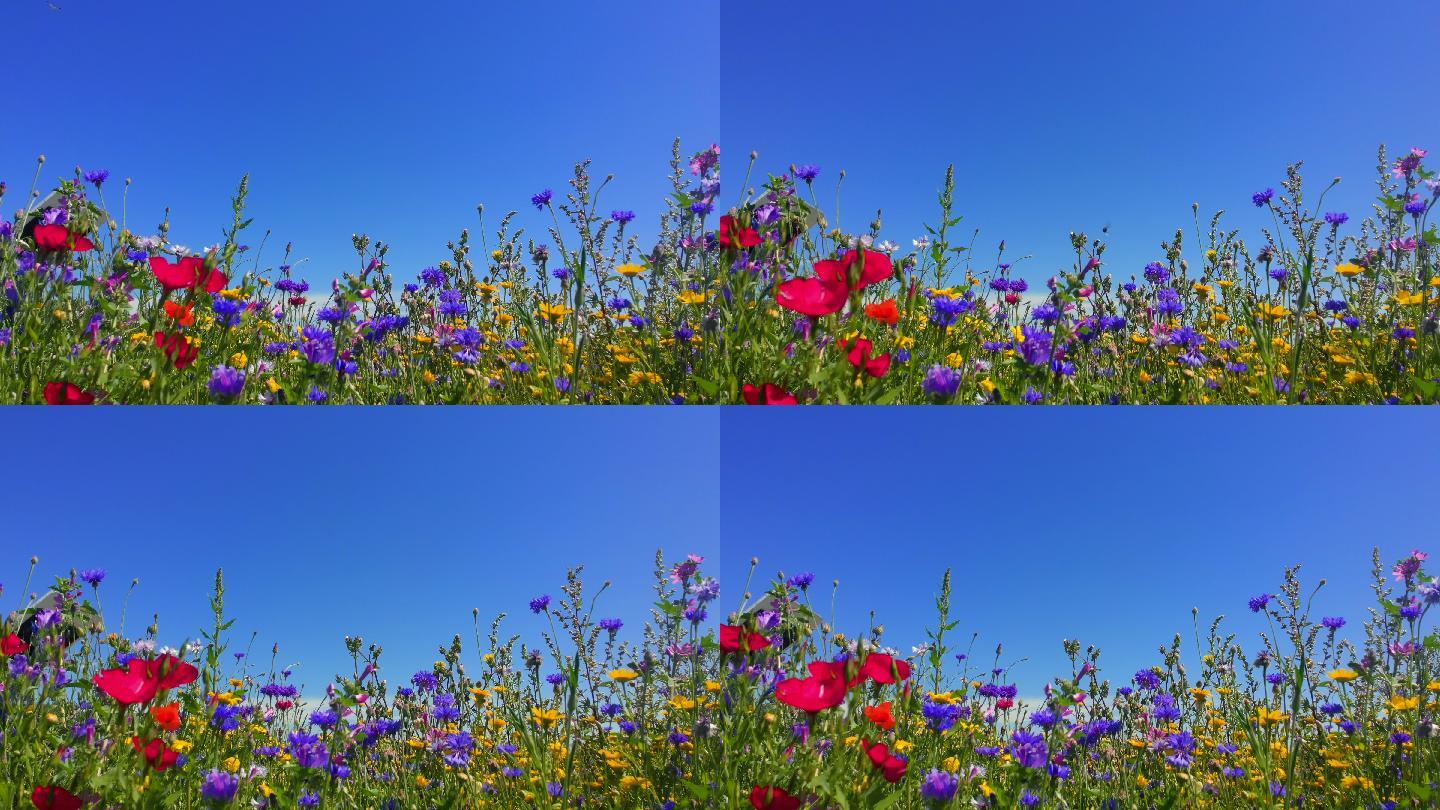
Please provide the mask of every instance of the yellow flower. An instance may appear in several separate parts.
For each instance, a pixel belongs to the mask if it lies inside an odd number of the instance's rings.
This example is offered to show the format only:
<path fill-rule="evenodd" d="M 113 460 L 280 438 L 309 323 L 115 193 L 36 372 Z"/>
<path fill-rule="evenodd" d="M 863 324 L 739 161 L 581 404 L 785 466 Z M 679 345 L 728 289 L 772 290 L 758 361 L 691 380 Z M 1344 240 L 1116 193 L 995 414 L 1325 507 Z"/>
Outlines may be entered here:
<path fill-rule="evenodd" d="M 1401 711 L 1415 709 L 1419 706 L 1419 696 L 1404 697 L 1396 695 L 1392 697 L 1389 702 L 1390 707 L 1396 711 Z"/>
<path fill-rule="evenodd" d="M 557 321 L 563 319 L 572 311 L 562 304 L 551 305 L 543 302 L 539 306 L 539 312 L 542 318 L 548 321 Z"/>
<path fill-rule="evenodd" d="M 1358 673 L 1352 670 L 1343 668 L 1329 671 L 1328 674 L 1331 679 L 1344 683 L 1354 680 L 1358 677 Z"/>
<path fill-rule="evenodd" d="M 1260 706 L 1257 710 L 1257 720 L 1262 727 L 1278 723 L 1288 719 L 1288 715 L 1274 709 L 1268 709 Z"/>
<path fill-rule="evenodd" d="M 542 709 L 538 707 L 532 707 L 531 711 L 532 717 L 539 726 L 546 727 L 551 726 L 558 722 L 562 716 L 558 711 L 550 709 Z"/>
<path fill-rule="evenodd" d="M 705 292 L 693 291 L 684 291 L 678 297 L 680 303 L 688 305 L 696 305 L 703 304 L 707 299 Z"/>
<path fill-rule="evenodd" d="M 671 699 L 671 705 L 675 708 L 681 710 L 687 710 L 694 709 L 698 703 L 694 699 L 687 696 L 676 696 Z"/>
<path fill-rule="evenodd" d="M 616 267 L 616 272 L 627 277 L 633 277 L 641 274 L 645 272 L 645 266 L 637 264 L 623 264 Z"/>
<path fill-rule="evenodd" d="M 430 781 L 425 776 L 417 774 L 415 778 L 416 786 L 422 789 L 429 787 Z"/>
<path fill-rule="evenodd" d="M 225 770 L 231 773 L 235 773 L 238 772 L 241 763 L 238 757 L 232 756 L 222 761 L 222 765 Z"/>
<path fill-rule="evenodd" d="M 231 355 L 230 361 L 232 366 L 236 368 L 243 368 L 248 365 L 248 357 L 243 351 L 239 351 Z"/>
<path fill-rule="evenodd" d="M 1339 265 L 1335 268 L 1335 272 L 1346 277 L 1352 277 L 1358 275 L 1363 272 L 1363 268 L 1353 263 L 1347 262 Z"/>
<path fill-rule="evenodd" d="M 1413 305 L 1423 303 L 1425 297 L 1423 293 L 1418 292 L 1398 291 L 1395 296 L 1398 304 L 1403 305 Z"/>
<path fill-rule="evenodd" d="M 177 739 L 171 743 L 171 749 L 177 753 L 183 754 L 189 752 L 193 747 L 193 743 L 189 741 Z"/>
<path fill-rule="evenodd" d="M 608 673 L 611 679 L 621 683 L 625 683 L 638 677 L 638 673 L 629 669 L 622 668 L 613 670 Z"/>

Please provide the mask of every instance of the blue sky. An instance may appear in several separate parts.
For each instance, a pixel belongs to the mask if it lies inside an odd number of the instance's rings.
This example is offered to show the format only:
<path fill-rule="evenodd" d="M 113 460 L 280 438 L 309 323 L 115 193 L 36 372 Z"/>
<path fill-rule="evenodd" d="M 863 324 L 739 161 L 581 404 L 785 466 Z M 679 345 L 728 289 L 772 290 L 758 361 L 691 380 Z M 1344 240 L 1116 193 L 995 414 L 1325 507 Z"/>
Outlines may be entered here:
<path fill-rule="evenodd" d="M 682 4 L 651 0 L 625 4 L 351 3 L 344 7 L 265 0 L 234 5 L 164 0 L 137 5 L 93 0 L 58 0 L 58 12 L 41 0 L 6 3 L 3 40 L 15 104 L 15 117 L 0 129 L 0 180 L 7 181 L 6 216 L 25 203 L 37 154 L 47 155 L 46 188 L 76 165 L 113 172 L 106 199 L 118 213 L 123 177 L 134 177 L 128 207 L 133 230 L 150 234 L 170 205 L 174 240 L 195 249 L 216 242 L 230 219 L 229 198 L 242 174 L 251 173 L 249 244 L 257 246 L 266 228 L 274 231 L 262 260 L 277 265 L 287 239 L 311 262 L 301 272 L 318 290 L 339 273 L 357 268 L 350 235 L 363 232 L 392 244 L 391 266 L 403 278 L 448 257 L 444 244 L 477 223 L 475 205 L 486 202 L 487 233 L 508 210 L 521 209 L 519 223 L 541 242 L 551 242 L 528 198 L 547 186 L 562 194 L 578 160 L 593 158 L 596 178 L 617 175 L 600 199 L 601 212 L 630 208 L 639 216 L 631 230 L 653 240 L 664 196 L 671 141 L 680 136 L 691 152 L 719 138 L 718 4 L 711 0 Z"/>
<path fill-rule="evenodd" d="M 1102 647 L 1102 670 L 1119 679 L 1155 662 L 1155 650 L 1179 632 L 1192 639 L 1190 609 L 1196 607 L 1204 627 L 1219 614 L 1250 643 L 1263 625 L 1246 610 L 1249 597 L 1279 589 L 1285 566 L 1300 563 L 1305 582 L 1327 578 L 1314 614 L 1347 616 L 1357 630 L 1373 601 L 1368 589 L 1371 547 L 1379 545 L 1387 566 L 1416 547 L 1439 553 L 1425 509 L 1440 485 L 1440 460 L 1416 440 L 1434 431 L 1429 411 L 1380 409 L 1074 408 L 1044 410 L 891 408 L 726 409 L 722 415 L 722 534 L 725 613 L 737 606 L 751 556 L 760 557 L 756 594 L 776 571 L 817 574 L 813 598 L 828 615 L 831 580 L 840 580 L 836 627 L 854 635 L 866 629 L 873 608 L 889 642 L 907 651 L 934 625 L 934 601 L 945 568 L 954 570 L 956 642 L 981 632 L 975 650 L 988 663 L 997 643 L 1005 643 L 1006 661 L 1029 658 L 1015 673 L 1025 693 L 1035 695 L 1050 676 L 1069 672 L 1060 643 L 1069 637 Z"/>
<path fill-rule="evenodd" d="M 392 680 L 434 661 L 435 649 L 459 632 L 472 649 L 471 610 L 479 607 L 483 631 L 501 610 L 510 613 L 506 626 L 538 644 L 540 624 L 527 610 L 528 600 L 544 592 L 559 597 L 568 566 L 583 564 L 591 593 L 607 578 L 615 583 L 600 600 L 597 616 L 619 616 L 628 623 L 620 635 L 636 640 L 653 600 L 650 575 L 657 546 L 676 559 L 692 551 L 718 561 L 718 412 L 698 409 L 340 408 L 318 416 L 297 408 L 230 413 L 202 408 L 111 409 L 102 418 L 52 409 L 12 409 L 3 414 L 11 474 L 0 498 L 7 524 L 0 563 L 3 612 L 19 608 L 29 556 L 40 555 L 39 584 L 74 569 L 105 568 L 110 576 L 100 591 L 111 629 L 117 630 L 123 593 L 134 576 L 142 580 L 129 606 L 127 635 L 138 637 L 158 610 L 162 643 L 178 645 L 209 622 L 208 599 L 216 567 L 225 568 L 228 612 L 236 619 L 232 641 L 243 647 L 256 630 L 255 657 L 268 665 L 270 645 L 281 644 L 281 664 L 297 662 L 312 695 L 349 662 L 341 639 L 356 634 L 382 644 Z"/>
<path fill-rule="evenodd" d="M 1217 208 L 1258 247 L 1261 219 L 1249 202 L 1252 192 L 1281 185 L 1287 163 L 1303 159 L 1314 195 L 1337 174 L 1345 179 L 1325 208 L 1350 212 L 1355 225 L 1373 201 L 1375 154 L 1382 141 L 1394 152 L 1417 146 L 1437 148 L 1434 110 L 1424 78 L 1440 71 L 1440 55 L 1424 32 L 1440 31 L 1440 5 L 1390 7 L 1325 0 L 1173 4 L 1122 0 L 1102 3 L 985 3 L 727 0 L 721 11 L 722 120 L 731 176 L 739 180 L 741 156 L 758 149 L 761 169 L 779 174 L 792 164 L 818 163 L 820 202 L 833 216 L 835 180 L 846 169 L 840 224 L 850 231 L 864 230 L 879 207 L 885 209 L 885 236 L 910 249 L 910 241 L 938 219 L 936 198 L 947 164 L 955 163 L 961 242 L 981 228 L 975 254 L 983 269 L 992 266 L 997 242 L 1008 239 L 1007 256 L 1033 255 L 1016 270 L 1039 281 L 1072 262 L 1068 232 L 1110 229 L 1109 271 L 1126 278 L 1162 254 L 1157 245 L 1183 226 L 1193 248 L 1192 202 L 1199 202 L 1203 223 Z M 761 32 L 783 32 L 780 48 Z"/>

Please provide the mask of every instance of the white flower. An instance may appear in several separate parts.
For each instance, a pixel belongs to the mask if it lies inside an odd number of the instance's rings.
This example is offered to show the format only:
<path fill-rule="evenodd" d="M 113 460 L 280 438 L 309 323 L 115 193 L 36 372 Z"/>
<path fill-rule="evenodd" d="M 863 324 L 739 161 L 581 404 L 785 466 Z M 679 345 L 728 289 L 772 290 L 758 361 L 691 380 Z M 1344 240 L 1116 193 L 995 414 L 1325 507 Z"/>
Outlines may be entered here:
<path fill-rule="evenodd" d="M 888 254 L 892 254 L 899 250 L 899 244 L 886 240 L 879 243 L 876 247 L 877 250 Z"/>
<path fill-rule="evenodd" d="M 172 647 L 166 646 L 159 649 L 160 655 L 165 655 L 178 656 L 179 651 Z"/>
<path fill-rule="evenodd" d="M 862 246 L 866 248 L 870 248 L 873 242 L 873 237 L 867 234 L 859 237 L 852 237 L 848 245 L 853 248 L 857 248 Z"/>
<path fill-rule="evenodd" d="M 133 652 L 146 654 L 154 652 L 155 646 L 155 642 L 150 639 L 138 639 L 132 645 Z"/>
<path fill-rule="evenodd" d="M 913 247 L 922 250 L 929 248 L 930 243 L 929 237 L 923 236 L 912 240 Z"/>
<path fill-rule="evenodd" d="M 932 645 L 924 643 L 917 646 L 912 647 L 912 655 L 919 656 L 928 654 Z"/>
<path fill-rule="evenodd" d="M 188 255 L 190 251 L 187 246 L 172 243 L 169 247 L 169 252 L 170 252 L 178 257 L 182 257 Z"/>
<path fill-rule="evenodd" d="M 202 642 L 198 641 L 191 641 L 186 646 L 188 651 L 192 654 L 198 654 L 203 648 Z"/>

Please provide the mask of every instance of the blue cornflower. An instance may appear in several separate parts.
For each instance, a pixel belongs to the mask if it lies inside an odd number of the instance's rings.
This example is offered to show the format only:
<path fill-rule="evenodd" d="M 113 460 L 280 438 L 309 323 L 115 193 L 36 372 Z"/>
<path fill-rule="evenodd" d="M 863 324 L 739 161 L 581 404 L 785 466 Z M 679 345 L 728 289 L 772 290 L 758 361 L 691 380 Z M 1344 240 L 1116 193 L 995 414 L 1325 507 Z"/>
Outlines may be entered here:
<path fill-rule="evenodd" d="M 1270 203 L 1275 194 L 1274 188 L 1266 188 L 1264 191 L 1258 192 L 1252 195 L 1251 199 L 1253 204 L 1257 207 L 1264 207 Z"/>
<path fill-rule="evenodd" d="M 547 188 L 532 196 L 530 200 L 537 210 L 543 210 L 551 201 L 553 197 L 553 191 Z"/>
<path fill-rule="evenodd" d="M 795 167 L 795 176 L 802 181 L 809 183 L 814 181 L 818 176 L 820 172 L 820 166 L 813 164 L 803 164 Z"/>
<path fill-rule="evenodd" d="M 224 298 L 218 298 L 213 302 L 212 307 L 218 324 L 228 327 L 238 326 L 241 322 L 241 314 L 243 307 L 239 302 Z"/>
<path fill-rule="evenodd" d="M 635 219 L 635 212 L 628 210 L 615 210 L 611 212 L 611 219 L 615 222 L 622 225 L 627 224 Z"/>
<path fill-rule="evenodd" d="M 551 600 L 550 595 L 542 595 L 529 601 L 529 607 L 532 613 L 538 614 L 547 611 Z"/>
<path fill-rule="evenodd" d="M 107 574 L 106 569 L 88 569 L 80 571 L 78 575 L 81 580 L 87 582 L 93 587 L 98 587 L 105 578 Z"/>

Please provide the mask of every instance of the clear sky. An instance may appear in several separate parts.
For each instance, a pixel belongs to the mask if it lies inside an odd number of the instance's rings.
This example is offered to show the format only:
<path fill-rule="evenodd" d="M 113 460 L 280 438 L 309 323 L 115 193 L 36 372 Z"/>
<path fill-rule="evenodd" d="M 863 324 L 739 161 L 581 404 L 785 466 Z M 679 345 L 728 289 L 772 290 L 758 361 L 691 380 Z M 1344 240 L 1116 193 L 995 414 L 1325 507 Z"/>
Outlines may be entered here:
<path fill-rule="evenodd" d="M 0 491 L 0 512 L 6 523 L 0 543 L 0 611 L 19 608 L 28 558 L 39 554 L 42 585 L 72 569 L 107 568 L 101 594 L 111 630 L 118 630 L 121 600 L 131 578 L 141 579 L 130 605 L 126 635 L 138 637 L 158 610 L 162 642 L 177 646 L 209 622 L 208 599 L 216 567 L 226 570 L 227 610 L 236 620 L 233 642 L 242 648 L 257 630 L 255 656 L 268 665 L 270 644 L 280 642 L 282 663 L 302 662 L 299 673 L 315 695 L 348 661 L 342 637 L 354 633 L 383 644 L 390 678 L 402 679 L 435 659 L 435 648 L 460 632 L 472 653 L 471 610 L 479 607 L 483 632 L 495 613 L 509 612 L 506 626 L 537 644 L 540 625 L 526 605 L 543 592 L 559 598 L 567 567 L 583 563 L 591 592 L 607 579 L 613 582 L 596 613 L 626 620 L 621 638 L 637 639 L 653 599 L 651 571 L 657 546 L 676 559 L 692 551 L 718 562 L 718 412 L 704 409 L 558 408 L 338 408 L 319 415 L 292 408 L 230 413 L 205 408 L 107 409 L 105 414 L 38 408 L 5 411 L 7 484 Z"/>
<path fill-rule="evenodd" d="M 1007 256 L 1034 255 L 1016 270 L 1039 281 L 1072 262 L 1068 232 L 1112 229 L 1109 271 L 1126 278 L 1163 254 L 1157 246 L 1183 225 L 1192 238 L 1191 202 L 1199 202 L 1203 221 L 1222 207 L 1255 245 L 1261 220 L 1249 200 L 1254 191 L 1280 186 L 1287 163 L 1303 159 L 1314 195 L 1337 174 L 1345 181 L 1326 201 L 1326 209 L 1349 211 L 1355 225 L 1373 201 L 1376 146 L 1438 148 L 1435 104 L 1425 79 L 1440 71 L 1433 33 L 1440 30 L 1440 4 L 1392 5 L 1323 1 L 1159 3 L 1127 0 L 1099 3 L 1016 3 L 726 0 L 721 11 L 722 122 L 732 178 L 751 149 L 761 152 L 760 168 L 777 174 L 800 162 L 821 165 L 820 201 L 834 216 L 834 182 L 846 170 L 840 222 L 849 231 L 864 231 L 878 207 L 885 209 L 885 236 L 905 246 L 938 218 L 935 197 L 948 164 L 955 163 L 962 240 L 979 226 L 976 256 L 988 268 L 999 240 L 1008 240 Z M 781 32 L 782 46 L 764 32 Z"/>
<path fill-rule="evenodd" d="M 428 2 L 297 3 L 268 0 L 235 4 L 160 0 L 138 4 L 85 0 L 17 0 L 5 3 L 0 39 L 4 46 L 10 114 L 0 129 L 0 179 L 9 183 L 5 215 L 24 205 L 38 154 L 47 155 L 46 188 L 76 165 L 113 172 L 105 197 L 118 213 L 123 177 L 135 178 L 128 205 L 135 231 L 151 234 L 170 205 L 174 240 L 195 249 L 216 242 L 230 219 L 229 198 L 242 174 L 251 173 L 252 246 L 274 229 L 264 257 L 274 265 L 287 239 L 311 262 L 301 273 L 318 289 L 339 273 L 357 268 L 350 235 L 361 232 L 393 244 L 392 267 L 405 278 L 448 257 L 444 244 L 477 223 L 475 204 L 486 202 L 488 232 L 509 209 L 538 241 L 551 242 L 528 198 L 547 186 L 561 196 L 577 161 L 593 157 L 597 179 L 612 171 L 617 177 L 600 198 L 600 210 L 631 209 L 639 215 L 631 230 L 653 240 L 665 195 L 671 142 L 677 136 L 693 152 L 719 137 L 718 4 L 713 0 L 681 4 L 652 0 L 621 4 Z"/>
<path fill-rule="evenodd" d="M 840 580 L 836 627 L 854 635 L 867 629 L 872 608 L 892 644 L 908 652 L 935 623 L 934 601 L 945 568 L 954 570 L 955 641 L 982 633 L 975 649 L 988 663 L 997 643 L 1005 643 L 1006 661 L 1030 659 L 1015 672 L 1025 693 L 1035 695 L 1049 677 L 1069 671 L 1060 643 L 1067 637 L 1101 645 L 1103 671 L 1120 680 L 1155 661 L 1155 650 L 1180 631 L 1191 640 L 1190 608 L 1198 608 L 1202 626 L 1221 613 L 1248 644 L 1263 625 L 1246 609 L 1249 597 L 1278 591 L 1285 566 L 1300 563 L 1305 582 L 1328 578 L 1314 616 L 1342 615 L 1358 630 L 1373 599 L 1368 589 L 1371 547 L 1380 546 L 1387 566 L 1416 547 L 1438 553 L 1429 510 L 1440 484 L 1440 459 L 1416 439 L 1434 433 L 1432 412 L 1388 409 L 1128 408 L 993 409 L 855 408 L 728 408 L 722 415 L 722 538 L 726 613 L 738 604 L 751 556 L 761 558 L 756 594 L 775 572 L 817 574 L 812 598 L 827 615 L 832 580 Z"/>

